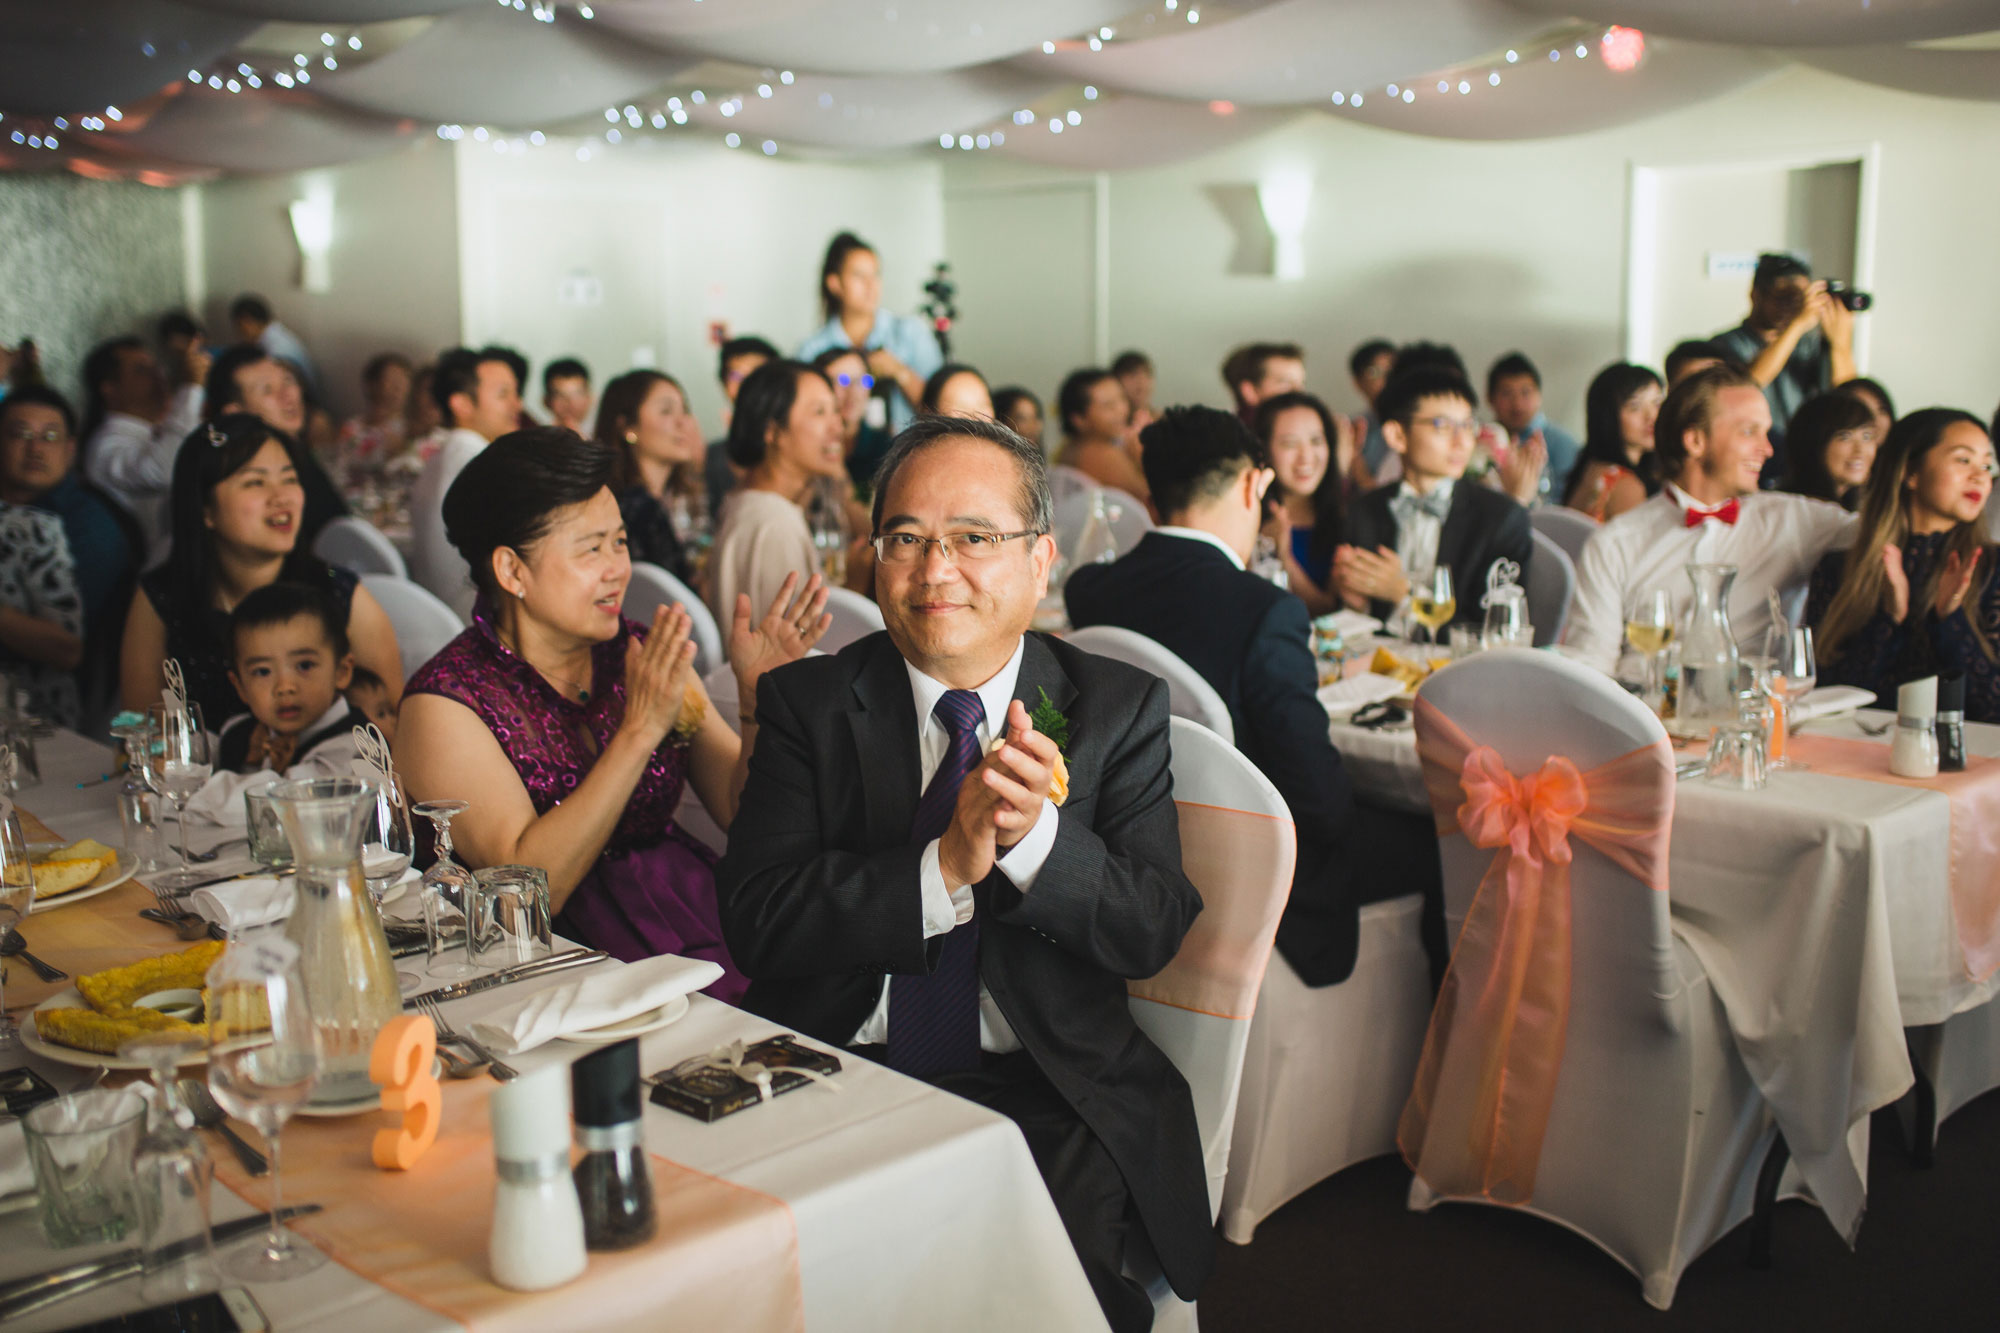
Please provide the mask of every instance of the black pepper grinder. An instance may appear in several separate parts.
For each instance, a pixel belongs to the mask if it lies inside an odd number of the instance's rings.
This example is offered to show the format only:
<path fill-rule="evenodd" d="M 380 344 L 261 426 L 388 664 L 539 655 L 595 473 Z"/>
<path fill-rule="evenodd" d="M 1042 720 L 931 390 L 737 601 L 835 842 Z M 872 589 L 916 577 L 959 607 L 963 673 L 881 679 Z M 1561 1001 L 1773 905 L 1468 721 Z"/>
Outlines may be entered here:
<path fill-rule="evenodd" d="M 1943 676 L 1939 682 L 1935 726 L 1939 755 L 1939 771 L 1963 771 L 1966 766 L 1963 724 L 1965 679 L 1963 675 Z"/>
<path fill-rule="evenodd" d="M 635 1037 L 610 1045 L 576 1061 L 572 1071 L 573 1110 L 578 1144 L 586 1153 L 574 1167 L 574 1182 L 581 1203 L 587 1249 L 612 1252 L 642 1244 L 656 1233 L 656 1218 L 651 1177 L 643 1140 L 639 1045 Z"/>

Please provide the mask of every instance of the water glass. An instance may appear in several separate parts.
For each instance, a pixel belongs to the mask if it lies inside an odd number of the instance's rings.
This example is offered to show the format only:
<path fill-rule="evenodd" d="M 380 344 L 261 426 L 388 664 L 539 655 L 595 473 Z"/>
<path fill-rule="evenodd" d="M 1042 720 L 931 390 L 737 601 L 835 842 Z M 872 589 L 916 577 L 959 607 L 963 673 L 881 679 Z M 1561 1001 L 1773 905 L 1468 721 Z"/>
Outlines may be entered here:
<path fill-rule="evenodd" d="M 1766 727 L 1764 722 L 1753 720 L 1727 723 L 1714 728 L 1711 733 L 1704 774 L 1707 780 L 1728 787 L 1744 790 L 1762 789 L 1767 782 Z"/>
<path fill-rule="evenodd" d="M 502 865 L 476 871 L 470 926 L 473 933 L 472 961 L 479 967 L 498 968 L 549 957 L 553 950 L 552 912 L 546 872 L 538 866 Z"/>
<path fill-rule="evenodd" d="M 132 1089 L 97 1089 L 70 1094 L 30 1110 L 21 1122 L 35 1182 L 43 1232 L 52 1248 L 63 1248 L 121 1240 L 139 1229 L 140 1217 L 132 1164 L 146 1120 L 146 1102 Z"/>
<path fill-rule="evenodd" d="M 263 790 L 249 790 L 244 793 L 246 812 L 249 854 L 258 864 L 275 873 L 290 869 L 293 864 L 293 853 L 276 806 L 267 787 Z"/>
<path fill-rule="evenodd" d="M 1525 591 L 1516 584 L 1493 589 L 1486 610 L 1483 639 L 1485 648 L 1532 647 L 1533 642 Z"/>

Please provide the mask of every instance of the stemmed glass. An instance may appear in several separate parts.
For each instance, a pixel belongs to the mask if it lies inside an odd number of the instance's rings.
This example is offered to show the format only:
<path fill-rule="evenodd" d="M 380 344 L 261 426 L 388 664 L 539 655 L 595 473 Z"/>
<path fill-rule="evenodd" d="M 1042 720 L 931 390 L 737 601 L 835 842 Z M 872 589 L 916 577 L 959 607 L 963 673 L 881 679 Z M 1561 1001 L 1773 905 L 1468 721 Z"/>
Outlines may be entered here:
<path fill-rule="evenodd" d="M 436 800 L 417 803 L 413 810 L 431 821 L 436 839 L 437 860 L 425 873 L 421 886 L 431 975 L 441 979 L 464 978 L 477 972 L 471 960 L 472 932 L 471 912 L 475 887 L 474 874 L 453 859 L 449 827 L 451 820 L 469 808 L 469 803 L 461 800 Z M 449 913 L 455 911 L 464 926 L 462 961 L 445 961 L 443 956 Z"/>
<path fill-rule="evenodd" d="M 1645 699 L 1658 712 L 1664 710 L 1663 656 L 1674 635 L 1672 594 L 1664 588 L 1654 588 L 1640 593 L 1626 613 L 1625 636 L 1646 661 Z"/>
<path fill-rule="evenodd" d="M 266 1140 L 271 1169 L 271 1224 L 260 1245 L 227 1256 L 219 1266 L 230 1276 L 249 1282 L 285 1280 L 313 1271 L 325 1262 L 326 1255 L 298 1240 L 282 1226 L 280 1131 L 293 1113 L 309 1099 L 320 1068 L 317 1027 L 312 1018 L 298 966 L 298 946 L 273 930 L 236 945 L 211 974 L 208 1019 L 210 1044 L 209 1085 L 218 1102 L 230 1114 L 255 1126 Z"/>
<path fill-rule="evenodd" d="M 379 912 L 389 890 L 397 884 L 413 860 L 414 844 L 407 800 L 392 770 L 377 780 L 375 807 L 363 836 L 362 862 L 365 885 Z M 397 983 L 406 990 L 419 985 L 421 979 L 413 972 L 397 971 Z"/>
<path fill-rule="evenodd" d="M 0 940 L 4 940 L 31 911 L 34 898 L 35 884 L 24 833 L 11 801 L 0 797 L 0 860 Z M 0 1051 L 17 1051 L 22 1047 L 13 1019 L 5 1013 L 4 995 L 0 993 Z"/>
<path fill-rule="evenodd" d="M 155 1092 L 148 1125 L 135 1154 L 134 1174 L 139 1186 L 142 1242 L 142 1297 L 155 1301 L 175 1300 L 200 1293 L 209 1286 L 213 1256 L 210 1226 L 210 1190 L 214 1166 L 200 1137 L 192 1132 L 193 1116 L 182 1100 L 175 1074 L 179 1061 L 207 1044 L 205 1033 L 148 1033 L 123 1042 L 117 1052 L 121 1058 L 146 1063 L 152 1075 Z"/>
<path fill-rule="evenodd" d="M 1429 631 L 1428 641 L 1434 644 L 1438 642 L 1438 633 L 1455 615 L 1457 604 L 1451 570 L 1448 565 L 1438 564 L 1428 579 L 1413 588 L 1411 596 L 1411 616 Z"/>
<path fill-rule="evenodd" d="M 1788 736 L 1798 728 L 1793 716 L 1796 708 L 1817 685 L 1816 655 L 1812 628 L 1802 626 L 1789 628 L 1778 645 L 1773 665 L 1774 674 L 1781 677 L 1785 702 L 1784 720 Z M 1798 769 L 1806 766 L 1789 756 L 1788 746 L 1786 755 L 1771 766 Z"/>
<path fill-rule="evenodd" d="M 189 861 L 184 806 L 203 787 L 211 773 L 211 749 L 199 706 L 189 702 L 177 706 L 170 704 L 155 705 L 147 711 L 155 748 L 140 773 L 149 787 L 172 804 L 180 833 L 180 868 L 155 877 L 154 885 L 171 891 L 185 888 L 203 875 Z"/>

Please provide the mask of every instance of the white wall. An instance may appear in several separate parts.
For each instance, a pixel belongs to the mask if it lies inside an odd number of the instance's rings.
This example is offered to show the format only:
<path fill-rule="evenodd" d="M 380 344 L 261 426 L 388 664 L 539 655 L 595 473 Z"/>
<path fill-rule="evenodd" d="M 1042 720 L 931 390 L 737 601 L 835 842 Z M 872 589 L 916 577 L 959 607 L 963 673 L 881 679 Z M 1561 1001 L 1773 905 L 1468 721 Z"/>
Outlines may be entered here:
<path fill-rule="evenodd" d="M 1621 352 L 1628 185 L 1632 167 L 1845 154 L 1879 144 L 1871 372 L 1886 381 L 1902 407 L 1946 402 L 1988 415 L 2000 393 L 2000 252 L 1991 239 L 2000 208 L 2000 105 L 1929 98 L 1883 90 L 1812 71 L 1792 70 L 1738 93 L 1635 125 L 1554 140 L 1468 143 L 1408 136 L 1313 114 L 1226 151 L 1175 166 L 1113 173 L 1109 185 L 1109 350 L 1141 346 L 1154 356 L 1162 381 L 1155 401 L 1227 401 L 1217 368 L 1231 345 L 1256 338 L 1292 338 L 1307 347 L 1311 385 L 1351 411 L 1360 406 L 1344 372 L 1347 352 L 1366 336 L 1453 341 L 1481 380 L 1495 356 L 1519 346 L 1542 366 L 1551 416 L 1577 426 L 1587 380 Z M 1288 283 L 1229 270 L 1266 243 L 1246 231 L 1243 187 L 1285 169 L 1314 176 L 1304 279 Z M 991 265 L 967 263 L 960 326 L 996 383 L 1038 362 L 1038 347 L 1021 337 L 1009 352 L 982 342 L 987 326 L 1016 327 L 1022 314 Z M 1027 190 L 1083 177 L 970 154 L 946 158 L 946 191 L 956 220 L 973 194 L 1016 183 Z M 1018 263 L 1077 271 L 1091 266 L 1064 214 L 1043 228 L 1018 207 Z M 946 237 L 955 261 L 968 233 L 956 229 Z M 1044 334 L 1074 344 L 1081 333 L 1064 327 Z"/>

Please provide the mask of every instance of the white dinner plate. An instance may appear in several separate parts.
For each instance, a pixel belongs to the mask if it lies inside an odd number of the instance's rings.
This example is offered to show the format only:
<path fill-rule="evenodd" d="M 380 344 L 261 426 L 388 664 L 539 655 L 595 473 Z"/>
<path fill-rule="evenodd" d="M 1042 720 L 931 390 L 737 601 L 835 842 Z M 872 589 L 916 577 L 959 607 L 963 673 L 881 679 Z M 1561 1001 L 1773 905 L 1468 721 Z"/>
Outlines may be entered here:
<path fill-rule="evenodd" d="M 86 1068 L 106 1067 L 115 1070 L 143 1071 L 152 1067 L 146 1062 L 122 1059 L 114 1055 L 104 1055 L 57 1044 L 41 1038 L 32 1014 L 21 1020 L 19 1031 L 21 1042 L 34 1054 L 57 1063 Z M 54 1008 L 88 1008 L 81 994 L 73 985 L 36 1006 L 35 1013 Z M 207 1050 L 201 1047 L 182 1057 L 177 1064 L 182 1067 L 207 1062 Z"/>
<path fill-rule="evenodd" d="M 684 995 L 676 997 L 665 1004 L 618 1022 L 567 1034 L 559 1034 L 557 1039 L 580 1044 L 599 1045 L 608 1044 L 661 1029 L 677 1021 L 687 1013 L 690 1006 L 688 998 Z"/>
<path fill-rule="evenodd" d="M 38 914 L 46 910 L 54 910 L 72 903 L 95 897 L 130 880 L 134 873 L 134 863 L 131 857 L 122 850 L 117 850 L 114 864 L 104 869 L 86 886 L 47 900 L 37 898 L 30 915 Z M 58 843 L 58 847 L 71 845 Z"/>

